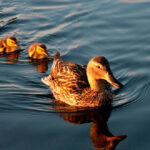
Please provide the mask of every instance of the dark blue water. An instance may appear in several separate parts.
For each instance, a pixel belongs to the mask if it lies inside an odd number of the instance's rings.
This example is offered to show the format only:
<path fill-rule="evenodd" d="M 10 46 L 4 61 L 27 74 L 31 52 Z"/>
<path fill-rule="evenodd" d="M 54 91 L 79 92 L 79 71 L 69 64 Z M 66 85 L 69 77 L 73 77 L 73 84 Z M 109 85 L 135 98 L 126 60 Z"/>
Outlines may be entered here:
<path fill-rule="evenodd" d="M 62 149 L 66 150 L 87 149 L 89 150 L 98 149 L 103 146 L 110 147 L 103 140 L 113 135 L 126 135 L 127 137 L 123 140 L 118 142 L 118 145 L 112 144 L 115 149 L 120 150 L 150 150 L 150 145 L 149 141 L 150 137 L 150 116 L 150 103 L 149 99 L 150 95 L 150 24 L 150 1 L 143 0 L 86 0 L 82 1 L 76 0 L 19 0 L 0 0 L 0 39 L 12 35 L 16 36 L 22 49 L 21 53 L 13 55 L 0 56 L 0 149 L 3 150 L 58 150 Z M 116 94 L 114 98 L 113 110 L 103 110 L 85 111 L 74 113 L 70 112 L 77 111 L 75 108 L 55 105 L 52 99 L 52 95 L 50 91 L 41 81 L 41 77 L 49 74 L 51 66 L 51 60 L 48 64 L 40 65 L 29 61 L 27 55 L 28 46 L 36 41 L 46 44 L 51 55 L 58 51 L 62 54 L 63 59 L 81 64 L 87 64 L 90 58 L 100 55 L 105 56 L 109 61 L 112 69 L 115 75 L 125 86 L 119 90 L 114 89 Z"/>

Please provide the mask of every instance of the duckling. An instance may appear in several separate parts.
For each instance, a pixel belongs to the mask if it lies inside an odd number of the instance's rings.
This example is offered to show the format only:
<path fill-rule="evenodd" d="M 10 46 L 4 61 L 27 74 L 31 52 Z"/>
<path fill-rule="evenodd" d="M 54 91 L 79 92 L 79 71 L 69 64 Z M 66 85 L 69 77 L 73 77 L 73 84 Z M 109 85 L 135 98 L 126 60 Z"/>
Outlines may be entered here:
<path fill-rule="evenodd" d="M 28 50 L 28 56 L 33 59 L 42 59 L 49 58 L 49 54 L 48 53 L 47 48 L 44 44 L 40 43 L 35 43 L 31 45 Z"/>
<path fill-rule="evenodd" d="M 42 81 L 43 82 L 49 86 L 53 94 L 56 99 L 64 102 L 70 105 L 76 106 L 87 107 L 97 107 L 111 104 L 113 100 L 113 93 L 111 89 L 110 85 L 112 85 L 116 87 L 121 87 L 123 86 L 114 76 L 110 68 L 109 63 L 105 57 L 101 56 L 97 56 L 91 59 L 87 65 L 87 67 L 75 64 L 76 65 L 69 65 L 69 63 L 65 63 L 61 58 L 59 53 L 57 52 L 55 55 L 52 66 L 50 75 L 41 79 Z"/>
<path fill-rule="evenodd" d="M 16 38 L 17 37 L 11 36 L 0 40 L 0 53 L 9 53 L 14 52 L 20 49 L 19 45 Z"/>

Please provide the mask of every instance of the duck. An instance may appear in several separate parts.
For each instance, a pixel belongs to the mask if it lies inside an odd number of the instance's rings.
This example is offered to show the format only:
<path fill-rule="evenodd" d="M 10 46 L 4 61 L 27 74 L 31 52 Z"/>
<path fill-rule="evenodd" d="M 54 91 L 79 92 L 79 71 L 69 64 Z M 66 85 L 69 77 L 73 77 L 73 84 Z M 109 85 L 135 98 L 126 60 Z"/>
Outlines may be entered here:
<path fill-rule="evenodd" d="M 42 43 L 35 43 L 31 45 L 28 49 L 28 54 L 29 58 L 40 60 L 39 59 L 41 60 L 42 59 L 48 59 L 49 57 L 49 56 L 46 45 L 45 45 Z"/>
<path fill-rule="evenodd" d="M 114 76 L 110 68 L 109 62 L 107 60 L 104 56 L 98 56 L 91 58 L 87 65 L 88 66 L 79 65 L 72 62 L 69 62 L 63 61 L 61 57 L 59 52 L 57 52 L 54 57 L 53 62 L 51 69 L 51 73 L 47 76 L 42 78 L 41 79 L 44 84 L 48 85 L 51 90 L 53 95 L 54 95 L 55 99 L 63 102 L 69 105 L 83 107 L 99 107 L 109 105 L 112 103 L 113 99 L 113 94 L 112 90 L 111 85 L 119 88 L 123 88 L 123 84 L 118 81 Z"/>
<path fill-rule="evenodd" d="M 0 42 L 0 53 L 6 54 L 9 53 L 17 51 L 21 48 L 20 47 L 17 41 L 16 37 L 12 36 L 9 36 L 9 37 L 1 39 Z"/>

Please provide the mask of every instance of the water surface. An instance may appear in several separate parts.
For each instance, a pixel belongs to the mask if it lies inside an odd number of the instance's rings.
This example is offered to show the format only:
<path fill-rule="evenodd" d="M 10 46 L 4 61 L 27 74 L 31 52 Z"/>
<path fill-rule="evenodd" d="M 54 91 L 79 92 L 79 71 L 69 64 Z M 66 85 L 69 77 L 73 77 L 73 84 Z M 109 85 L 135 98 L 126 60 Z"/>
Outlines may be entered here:
<path fill-rule="evenodd" d="M 150 120 L 149 115 L 150 111 L 149 107 L 150 103 L 149 99 L 150 95 L 150 73 L 149 69 L 150 63 L 150 8 L 150 0 L 92 0 L 94 1 L 87 0 L 83 1 L 75 0 L 42 0 L 32 0 L 28 1 L 24 0 L 0 0 L 0 39 L 12 35 L 16 36 L 22 49 L 21 53 L 13 55 L 0 56 L 0 127 L 0 149 L 5 150 L 34 150 L 46 150 L 51 149 L 56 150 L 63 149 L 67 150 L 86 149 L 90 150 L 98 148 L 104 136 L 121 135 L 128 136 L 118 144 L 113 146 L 118 150 L 139 150 L 143 149 L 148 150 L 150 147 L 149 141 L 150 137 L 149 132 L 149 128 Z M 72 61 L 81 64 L 87 64 L 90 58 L 99 55 L 105 56 L 109 61 L 112 69 L 115 75 L 124 85 L 123 89 L 115 89 L 115 94 L 113 106 L 113 110 L 103 110 L 85 111 L 77 113 L 64 113 L 64 111 L 71 112 L 74 108 L 56 107 L 53 102 L 51 91 L 40 81 L 41 77 L 49 74 L 52 62 L 50 61 L 43 67 L 28 60 L 27 54 L 27 50 L 30 44 L 35 42 L 41 42 L 47 45 L 50 54 L 52 55 L 58 50 L 65 60 Z M 94 140 L 99 138 L 100 141 Z"/>

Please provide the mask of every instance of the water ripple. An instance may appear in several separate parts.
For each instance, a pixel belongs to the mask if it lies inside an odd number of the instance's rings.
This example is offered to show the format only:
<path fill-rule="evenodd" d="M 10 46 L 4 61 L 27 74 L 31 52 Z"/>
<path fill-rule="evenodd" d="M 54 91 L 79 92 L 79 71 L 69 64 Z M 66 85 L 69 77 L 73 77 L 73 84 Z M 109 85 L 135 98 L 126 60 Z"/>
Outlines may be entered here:
<path fill-rule="evenodd" d="M 119 0 L 121 1 L 131 3 L 139 3 L 150 2 L 150 0 Z"/>
<path fill-rule="evenodd" d="M 4 99 L 13 99 L 12 97 L 17 98 L 13 102 L 13 106 L 17 108 L 21 107 L 22 103 L 24 103 L 24 109 L 35 110 L 37 106 L 40 111 L 49 111 L 50 106 L 50 111 L 54 110 L 52 101 L 50 101 L 48 96 L 49 90 L 40 82 L 41 74 L 38 74 L 32 65 L 28 63 L 27 50 L 30 44 L 36 41 L 45 43 L 47 46 L 51 55 L 58 51 L 60 52 L 64 59 L 74 61 L 80 64 L 86 64 L 91 57 L 98 55 L 103 55 L 109 59 L 113 71 L 119 80 L 125 84 L 123 89 L 115 91 L 114 107 L 122 106 L 132 102 L 139 102 L 144 100 L 148 94 L 149 86 L 148 87 L 149 79 L 149 66 L 150 54 L 149 50 L 150 48 L 149 41 L 150 37 L 149 26 L 149 7 L 144 4 L 130 4 L 117 1 L 101 1 L 95 0 L 96 3 L 89 1 L 82 2 L 78 1 L 45 1 L 45 3 L 36 1 L 36 2 L 31 1 L 29 2 L 25 1 L 20 3 L 14 2 L 8 3 L 1 2 L 1 7 L 3 7 L 0 12 L 1 13 L 0 30 L 4 38 L 7 35 L 16 35 L 19 40 L 20 44 L 23 49 L 16 63 L 12 65 L 8 64 L 7 58 L 0 58 L 1 68 L 5 74 L 1 75 L 2 80 L 0 80 L 1 94 Z M 142 2 L 139 0 L 124 1 L 125 2 Z M 6 74 L 10 74 L 12 75 L 6 78 Z M 48 65 L 50 70 L 51 61 Z M 23 102 L 19 101 L 20 98 Z M 4 104 L 9 104 L 9 102 Z"/>
<path fill-rule="evenodd" d="M 12 23 L 16 23 L 14 22 L 16 21 L 18 17 L 13 17 L 11 18 L 7 18 L 7 20 L 4 20 L 0 21 L 0 30 L 3 30 L 1 28 Z"/>

